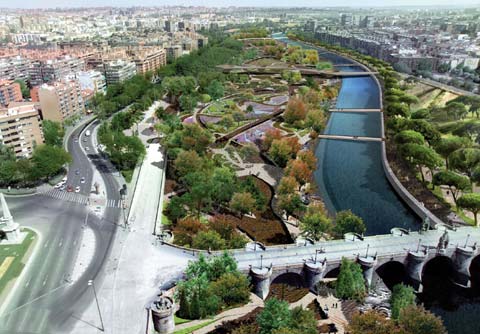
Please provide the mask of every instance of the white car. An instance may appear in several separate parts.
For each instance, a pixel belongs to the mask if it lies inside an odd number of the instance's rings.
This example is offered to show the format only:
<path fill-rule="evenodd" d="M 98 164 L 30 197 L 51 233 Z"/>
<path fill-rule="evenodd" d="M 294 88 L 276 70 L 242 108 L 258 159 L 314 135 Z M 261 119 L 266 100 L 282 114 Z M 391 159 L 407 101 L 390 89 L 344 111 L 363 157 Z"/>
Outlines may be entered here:
<path fill-rule="evenodd" d="M 90 150 L 88 146 L 84 148 L 86 149 L 84 150 L 89 151 Z"/>
<path fill-rule="evenodd" d="M 80 192 L 80 186 L 77 186 L 75 189 L 76 194 L 77 193 Z"/>
<path fill-rule="evenodd" d="M 57 184 L 54 186 L 54 189 L 58 189 L 62 187 L 64 184 L 65 183 L 61 182 Z"/>
<path fill-rule="evenodd" d="M 80 180 L 81 183 L 84 184 L 86 182 L 85 177 L 82 177 Z"/>
<path fill-rule="evenodd" d="M 67 176 L 65 176 L 62 180 L 61 184 L 62 183 L 66 183 L 67 181 Z"/>

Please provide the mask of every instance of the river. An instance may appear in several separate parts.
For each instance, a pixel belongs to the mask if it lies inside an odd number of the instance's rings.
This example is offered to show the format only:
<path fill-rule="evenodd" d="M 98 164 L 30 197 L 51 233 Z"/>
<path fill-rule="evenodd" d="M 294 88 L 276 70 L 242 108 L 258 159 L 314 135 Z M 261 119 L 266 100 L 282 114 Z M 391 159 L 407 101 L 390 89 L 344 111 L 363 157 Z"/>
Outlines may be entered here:
<path fill-rule="evenodd" d="M 366 234 L 371 235 L 389 233 L 391 228 L 398 227 L 415 230 L 419 228 L 420 219 L 399 197 L 386 178 L 381 159 L 381 142 L 372 142 L 333 140 L 320 140 L 315 152 L 318 161 L 317 168 L 314 174 L 319 194 L 323 199 L 329 211 L 333 213 L 342 210 L 350 209 L 364 220 L 367 230 Z M 336 108 L 347 109 L 372 109 L 380 107 L 380 94 L 378 85 L 372 77 L 356 77 L 352 78 L 344 78 L 337 100 Z M 333 112 L 329 119 L 324 134 L 381 137 L 381 113 L 355 113 Z M 477 316 L 480 312 L 480 304 L 462 304 L 456 311 L 447 311 L 440 308 L 431 308 L 433 312 L 441 316 L 450 334 L 480 334 Z M 320 57 L 328 60 L 335 64 L 352 64 L 351 60 L 317 47 Z M 304 48 L 313 49 L 308 45 L 289 40 L 280 36 L 273 36 L 293 45 L 300 45 Z M 358 67 L 346 66 L 337 68 L 343 71 L 358 71 L 363 69 Z"/>

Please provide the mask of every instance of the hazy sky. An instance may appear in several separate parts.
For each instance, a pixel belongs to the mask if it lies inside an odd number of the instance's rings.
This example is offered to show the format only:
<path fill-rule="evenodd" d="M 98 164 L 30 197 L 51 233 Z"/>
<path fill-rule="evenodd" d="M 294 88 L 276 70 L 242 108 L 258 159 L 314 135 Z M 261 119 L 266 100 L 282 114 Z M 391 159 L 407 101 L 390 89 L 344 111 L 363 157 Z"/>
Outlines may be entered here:
<path fill-rule="evenodd" d="M 366 7 L 375 6 L 399 6 L 422 5 L 473 5 L 478 4 L 480 8 L 480 0 L 365 0 L 361 1 L 357 0 L 268 0 L 169 0 L 22 0 L 18 1 L 6 0 L 0 0 L 0 7 L 19 8 L 75 7 L 106 6 L 150 6 L 155 5 L 159 6 L 166 5 L 175 5 L 216 6 L 283 6 L 310 6 L 315 7 L 338 6 Z"/>

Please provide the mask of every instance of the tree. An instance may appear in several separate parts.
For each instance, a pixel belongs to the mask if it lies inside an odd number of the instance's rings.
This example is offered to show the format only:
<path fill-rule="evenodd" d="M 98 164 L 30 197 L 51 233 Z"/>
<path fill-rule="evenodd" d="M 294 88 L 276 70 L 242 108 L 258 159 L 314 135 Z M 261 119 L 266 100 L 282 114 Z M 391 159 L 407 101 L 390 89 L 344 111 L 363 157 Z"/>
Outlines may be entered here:
<path fill-rule="evenodd" d="M 225 166 L 226 167 L 218 167 L 214 168 L 212 178 L 212 198 L 217 204 L 225 203 L 230 201 L 234 193 L 237 188 L 236 179 L 236 175 L 234 171 L 230 168 Z"/>
<path fill-rule="evenodd" d="M 294 159 L 296 160 L 290 160 L 287 165 L 285 171 L 285 175 L 291 176 L 295 178 L 300 185 L 304 185 L 312 180 L 313 172 L 309 167 L 309 165 L 305 162 L 299 159 Z"/>
<path fill-rule="evenodd" d="M 182 177 L 197 170 L 201 168 L 203 163 L 203 159 L 199 156 L 197 152 L 192 150 L 186 151 L 182 150 L 177 156 L 174 162 L 174 166 L 177 174 L 180 177 Z"/>
<path fill-rule="evenodd" d="M 398 284 L 393 287 L 392 294 L 390 298 L 390 301 L 392 313 L 392 319 L 398 319 L 400 315 L 401 310 L 402 310 L 406 307 L 411 305 L 415 305 L 416 297 L 415 293 L 412 287 L 401 284 Z"/>
<path fill-rule="evenodd" d="M 256 204 L 255 200 L 250 193 L 246 192 L 241 192 L 243 193 L 235 193 L 232 198 L 230 202 L 230 206 L 233 210 L 237 212 L 242 216 L 247 213 L 252 212 L 255 208 Z"/>
<path fill-rule="evenodd" d="M 480 163 L 480 149 L 476 148 L 463 148 L 457 150 L 450 154 L 449 159 L 448 157 L 449 164 L 451 168 L 467 174 L 471 179 L 474 170 Z"/>
<path fill-rule="evenodd" d="M 363 221 L 363 219 L 357 216 L 350 210 L 345 210 L 337 213 L 335 221 L 334 230 L 335 235 L 339 238 L 343 237 L 344 233 L 355 233 L 362 234 L 366 231 L 366 227 Z"/>
<path fill-rule="evenodd" d="M 388 115 L 393 116 L 399 116 L 407 118 L 410 116 L 410 111 L 408 105 L 403 103 L 393 102 L 395 103 L 390 103 L 387 107 L 386 112 L 387 110 Z"/>
<path fill-rule="evenodd" d="M 202 128 L 197 124 L 184 124 L 181 130 L 175 130 L 169 137 L 167 145 L 171 148 L 179 147 L 185 150 L 195 150 L 199 155 L 203 155 L 205 151 L 208 146 L 212 141 L 212 136 L 209 131 Z"/>
<path fill-rule="evenodd" d="M 326 122 L 325 116 L 322 110 L 316 109 L 311 109 L 307 112 L 305 120 L 305 126 L 308 127 L 317 132 L 321 132 L 324 130 Z"/>
<path fill-rule="evenodd" d="M 457 200 L 457 206 L 461 208 L 465 209 L 473 213 L 474 217 L 475 223 L 478 227 L 478 222 L 477 215 L 480 210 L 480 193 L 469 193 L 465 194 Z"/>
<path fill-rule="evenodd" d="M 53 146 L 61 147 L 63 144 L 64 129 L 63 129 L 62 125 L 58 122 L 47 120 L 43 120 L 42 123 L 42 128 L 44 136 L 45 142 L 45 144 Z"/>
<path fill-rule="evenodd" d="M 413 130 L 405 130 L 395 135 L 395 139 L 394 137 L 396 143 L 401 145 L 409 143 L 412 143 L 422 145 L 425 143 L 425 139 L 423 135 L 420 133 Z"/>
<path fill-rule="evenodd" d="M 34 176 L 39 179 L 44 178 L 49 178 L 55 175 L 62 169 L 64 165 L 71 162 L 71 157 L 63 148 L 46 145 L 40 145 L 35 148 L 32 156 L 32 160 L 34 167 L 32 171 Z"/>
<path fill-rule="evenodd" d="M 341 263 L 340 270 L 336 283 L 335 290 L 336 288 L 336 297 L 343 299 L 352 299 L 362 302 L 366 294 L 365 279 L 364 279 L 361 267 L 359 264 L 349 260 L 345 258 L 343 258 Z"/>
<path fill-rule="evenodd" d="M 278 198 L 278 206 L 281 210 L 285 210 L 287 217 L 291 215 L 296 215 L 305 210 L 305 205 L 303 204 L 299 195 L 295 193 L 291 194 L 280 195 Z"/>
<path fill-rule="evenodd" d="M 447 170 L 448 171 L 441 171 L 437 173 L 433 176 L 433 184 L 437 186 L 443 185 L 447 185 L 449 188 L 456 205 L 459 193 L 471 188 L 471 186 L 469 178 L 455 173 Z"/>
<path fill-rule="evenodd" d="M 164 211 L 168 218 L 174 222 L 178 221 L 177 220 L 185 217 L 187 213 L 184 206 L 185 205 L 182 198 L 177 196 L 171 198 L 166 207 Z"/>
<path fill-rule="evenodd" d="M 257 316 L 257 323 L 260 329 L 260 334 L 271 334 L 275 330 L 281 328 L 288 328 L 291 322 L 291 314 L 289 308 L 289 304 L 285 301 L 281 301 L 273 298 L 266 301 L 264 308 Z"/>
<path fill-rule="evenodd" d="M 315 154 L 310 150 L 303 150 L 299 152 L 298 151 L 297 158 L 298 159 L 304 162 L 312 171 L 316 169 L 317 164 L 317 160 Z"/>
<path fill-rule="evenodd" d="M 213 230 L 206 231 L 200 231 L 195 237 L 194 235 L 192 245 L 194 249 L 212 250 L 220 250 L 226 248 L 226 243 L 224 239 L 220 235 L 220 234 Z"/>
<path fill-rule="evenodd" d="M 224 305 L 228 307 L 236 305 L 243 304 L 248 302 L 250 298 L 250 283 L 248 277 L 238 272 L 234 272 L 232 273 L 227 273 L 223 275 L 216 281 L 212 283 L 211 288 L 212 294 L 218 295 L 222 301 Z"/>
<path fill-rule="evenodd" d="M 324 234 L 329 232 L 332 226 L 331 221 L 324 213 L 320 212 L 310 212 L 306 214 L 301 220 L 301 224 L 300 224 L 302 232 L 305 236 L 309 237 L 316 241 L 320 240 L 324 235 Z"/>
<path fill-rule="evenodd" d="M 198 102 L 197 97 L 193 95 L 189 94 L 184 94 L 179 98 L 179 102 L 181 110 L 185 112 L 191 112 L 196 106 Z"/>
<path fill-rule="evenodd" d="M 279 186 L 278 185 L 277 193 L 280 195 L 288 194 L 292 194 L 296 192 L 296 191 L 300 186 L 299 184 L 293 176 L 285 176 L 280 179 Z"/>
<path fill-rule="evenodd" d="M 400 146 L 400 151 L 404 158 L 414 167 L 418 167 L 423 183 L 425 180 L 422 167 L 425 167 L 431 170 L 442 165 L 442 160 L 440 156 L 432 149 L 423 145 L 416 144 L 412 143 L 408 143 Z"/>
<path fill-rule="evenodd" d="M 394 323 L 379 313 L 375 311 L 370 310 L 363 313 L 357 313 L 353 316 L 351 321 L 348 326 L 348 333 L 353 334 L 392 334 L 397 333 Z"/>
<path fill-rule="evenodd" d="M 178 314 L 180 317 L 188 319 L 200 319 L 214 314 L 219 310 L 221 303 L 220 299 L 216 294 L 212 294 L 209 285 L 209 281 L 206 276 L 200 275 L 178 283 L 176 290 L 176 300 L 180 303 L 180 308 Z"/>
<path fill-rule="evenodd" d="M 300 122 L 304 120 L 306 116 L 307 112 L 307 109 L 304 102 L 301 100 L 297 98 L 291 98 L 288 103 L 286 109 L 283 116 L 286 123 L 291 124 L 296 126 Z"/>
<path fill-rule="evenodd" d="M 400 311 L 400 314 L 398 319 L 398 323 L 402 333 L 409 334 L 443 334 L 447 333 L 441 319 L 430 312 L 426 310 L 421 306 L 412 305 L 405 308 Z"/>
<path fill-rule="evenodd" d="M 455 120 L 459 120 L 465 118 L 466 115 L 467 117 L 468 111 L 463 103 L 455 102 L 446 105 L 444 109 L 445 109 L 446 113 Z"/>
<path fill-rule="evenodd" d="M 262 145 L 262 148 L 267 151 L 269 150 L 274 140 L 278 140 L 282 138 L 282 133 L 279 129 L 275 128 L 270 128 L 272 129 L 269 129 L 265 132 Z"/>
<path fill-rule="evenodd" d="M 288 161 L 294 157 L 296 153 L 294 149 L 286 138 L 282 138 L 280 139 L 275 139 L 272 143 L 268 152 L 270 157 L 277 165 L 281 167 L 285 167 Z"/>
<path fill-rule="evenodd" d="M 304 309 L 301 307 L 296 307 L 291 310 L 291 322 L 289 328 L 293 331 L 290 333 L 299 334 L 318 334 L 317 325 L 317 321 L 314 312 L 308 309 Z"/>
<path fill-rule="evenodd" d="M 216 100 L 224 96 L 224 88 L 223 84 L 219 81 L 218 80 L 214 80 L 210 82 L 210 83 L 206 88 L 206 93 L 214 100 Z"/>
<path fill-rule="evenodd" d="M 450 137 L 442 138 L 435 144 L 435 149 L 445 160 L 446 168 L 449 169 L 448 159 L 450 155 L 455 151 L 462 148 L 466 148 L 471 146 L 471 142 L 468 138 L 455 136 Z"/>

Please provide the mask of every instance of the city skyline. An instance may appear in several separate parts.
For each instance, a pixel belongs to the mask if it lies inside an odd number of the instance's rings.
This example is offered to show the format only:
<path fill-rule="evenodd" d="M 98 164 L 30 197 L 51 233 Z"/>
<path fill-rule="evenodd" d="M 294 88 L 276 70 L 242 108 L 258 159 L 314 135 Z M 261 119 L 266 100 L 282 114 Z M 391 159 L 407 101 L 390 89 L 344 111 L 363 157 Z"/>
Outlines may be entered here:
<path fill-rule="evenodd" d="M 318 8 L 327 7 L 348 7 L 357 8 L 380 7 L 418 7 L 439 6 L 452 7 L 480 5 L 479 0 L 466 0 L 458 1 L 453 4 L 448 0 L 425 0 L 421 1 L 411 0 L 394 0 L 387 3 L 381 0 L 370 0 L 360 3 L 350 0 L 344 0 L 336 1 L 330 0 L 317 4 L 313 1 L 300 0 L 293 4 L 287 0 L 268 0 L 260 2 L 251 0 L 242 0 L 234 2 L 227 0 L 206 0 L 200 1 L 188 0 L 184 0 L 174 5 L 177 6 L 234 7 L 314 7 Z M 140 6 L 144 7 L 149 6 L 174 6 L 168 1 L 145 0 L 140 3 L 132 0 L 116 0 L 104 1 L 100 3 L 94 0 L 77 0 L 71 1 L 67 4 L 62 0 L 49 0 L 39 3 L 35 0 L 25 0 L 20 5 L 15 2 L 9 2 L 2 0 L 0 3 L 0 8 L 24 9 L 35 8 L 68 8 L 91 7 L 123 7 Z"/>

